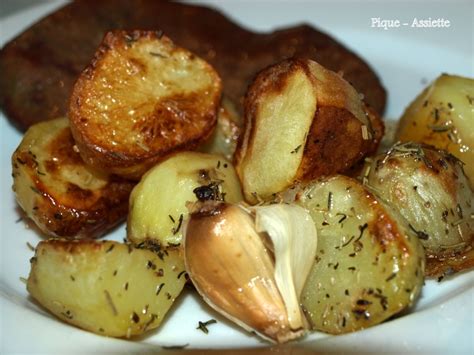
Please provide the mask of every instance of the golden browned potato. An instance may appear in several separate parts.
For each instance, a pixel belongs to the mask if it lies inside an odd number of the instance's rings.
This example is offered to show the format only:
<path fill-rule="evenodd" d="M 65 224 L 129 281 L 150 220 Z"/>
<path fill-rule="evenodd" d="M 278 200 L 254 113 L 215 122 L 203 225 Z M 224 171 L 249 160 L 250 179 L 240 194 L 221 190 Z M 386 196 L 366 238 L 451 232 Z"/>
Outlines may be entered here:
<path fill-rule="evenodd" d="M 232 161 L 237 144 L 242 128 L 242 119 L 233 103 L 224 97 L 218 113 L 217 124 L 213 133 L 210 137 L 198 150 L 210 154 L 215 154 L 224 156 L 228 161 Z"/>
<path fill-rule="evenodd" d="M 68 121 L 65 117 L 33 125 L 26 133 L 21 143 L 12 156 L 13 176 L 13 188 L 17 202 L 29 218 L 34 221 L 41 231 L 47 235 L 55 237 L 88 238 L 99 237 L 125 219 L 128 209 L 128 201 L 131 190 L 135 184 L 126 180 L 99 172 L 85 165 L 75 148 Z"/>
<path fill-rule="evenodd" d="M 466 164 L 464 169 L 471 182 L 474 182 L 474 79 L 452 75 L 442 74 L 411 103 L 401 118 L 395 139 L 404 142 L 412 141 L 429 144 L 448 151 Z"/>
<path fill-rule="evenodd" d="M 243 199 L 239 180 L 232 165 L 220 156 L 194 152 L 181 152 L 160 163 L 144 175 L 140 183 L 134 188 L 130 197 L 130 210 L 127 229 L 129 240 L 135 243 L 139 243 L 151 239 L 162 245 L 177 244 L 181 243 L 183 232 L 183 223 L 188 215 L 187 202 L 194 202 L 198 199 L 195 194 L 212 199 L 223 200 L 232 203 L 238 202 Z"/>
<path fill-rule="evenodd" d="M 422 245 L 402 217 L 367 190 L 357 181 L 348 177 L 338 175 L 325 180 L 313 182 L 297 195 L 296 202 L 308 210 L 316 225 L 318 236 L 317 254 L 313 268 L 306 282 L 302 295 L 301 302 L 313 329 L 333 334 L 345 333 L 376 325 L 410 306 L 417 298 L 423 284 L 425 259 Z"/>
<path fill-rule="evenodd" d="M 236 168 L 242 182 L 245 199 L 251 202 L 271 199 L 274 194 L 284 190 L 299 181 L 310 181 L 318 177 L 346 170 L 376 148 L 383 132 L 383 123 L 374 111 L 368 109 L 354 88 L 339 75 L 326 69 L 314 61 L 301 59 L 289 59 L 266 69 L 260 73 L 250 87 L 245 102 L 244 131 L 236 152 Z M 374 131 L 372 122 L 377 123 Z"/>
<path fill-rule="evenodd" d="M 57 317 L 65 322 L 98 334 L 116 337 L 130 337 L 158 327 L 185 285 L 183 257 L 178 249 L 156 250 L 138 249 L 130 245 L 115 242 L 49 240 L 38 243 L 35 256 L 31 261 L 31 269 L 27 284 L 27 288 L 32 297 Z"/>
<path fill-rule="evenodd" d="M 368 187 L 399 211 L 408 222 L 410 227 L 418 236 L 426 250 L 427 258 L 427 275 L 436 276 L 445 273 L 450 273 L 474 266 L 474 258 L 471 251 L 474 246 L 474 192 L 463 170 L 463 163 L 449 153 L 429 146 L 412 143 L 395 144 L 386 154 L 382 154 L 372 159 L 365 169 L 363 178 Z M 457 263 L 452 262 L 457 259 Z"/>
<path fill-rule="evenodd" d="M 215 70 L 206 62 L 192 53 L 177 46 L 160 32 L 138 31 L 115 31 L 107 33 L 92 62 L 82 73 L 74 86 L 70 102 L 70 116 L 72 132 L 84 161 L 94 167 L 129 178 L 139 179 L 147 170 L 172 152 L 194 148 L 211 134 L 215 125 L 222 87 L 221 81 Z"/>

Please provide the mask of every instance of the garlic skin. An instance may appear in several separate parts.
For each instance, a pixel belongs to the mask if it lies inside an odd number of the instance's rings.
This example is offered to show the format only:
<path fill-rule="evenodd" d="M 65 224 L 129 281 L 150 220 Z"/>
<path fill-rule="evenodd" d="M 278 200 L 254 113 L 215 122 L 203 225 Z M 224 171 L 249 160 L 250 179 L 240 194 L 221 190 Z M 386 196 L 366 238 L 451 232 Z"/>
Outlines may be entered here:
<path fill-rule="evenodd" d="M 207 202 L 195 208 L 185 227 L 184 250 L 186 270 L 198 292 L 211 307 L 248 331 L 253 331 L 269 341 L 283 343 L 304 335 L 307 325 L 299 307 L 299 291 L 295 290 L 293 281 L 300 270 L 281 273 L 286 282 L 276 282 L 275 264 L 278 265 L 279 256 L 270 249 L 280 250 L 281 246 L 274 244 L 266 234 L 257 232 L 254 217 L 246 208 L 225 203 Z M 290 317 L 282 291 L 279 287 L 279 283 L 284 285 L 285 291 L 297 300 L 296 311 L 293 304 Z M 314 224 L 311 219 L 306 223 L 314 228 L 314 235 L 308 235 L 308 239 L 316 239 Z M 284 256 L 284 267 L 288 266 L 288 258 Z M 304 209 L 299 208 L 301 212 L 307 213 Z M 314 253 L 316 253 L 316 247 L 314 242 Z M 262 228 L 267 224 L 263 223 Z"/>

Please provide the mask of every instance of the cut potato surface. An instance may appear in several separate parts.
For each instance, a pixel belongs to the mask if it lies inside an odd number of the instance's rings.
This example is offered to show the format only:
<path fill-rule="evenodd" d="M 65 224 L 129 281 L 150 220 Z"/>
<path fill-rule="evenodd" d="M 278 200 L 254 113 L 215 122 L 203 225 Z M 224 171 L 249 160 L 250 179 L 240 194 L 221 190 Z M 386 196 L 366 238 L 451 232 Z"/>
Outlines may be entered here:
<path fill-rule="evenodd" d="M 250 87 L 245 100 L 244 130 L 236 152 L 236 168 L 243 185 L 244 195 L 247 201 L 254 203 L 260 200 L 270 200 L 273 196 L 298 182 L 311 180 L 323 176 L 346 170 L 376 148 L 383 132 L 383 123 L 376 113 L 367 108 L 353 87 L 337 74 L 326 69 L 314 61 L 299 59 L 290 59 L 263 70 L 257 77 Z"/>
<path fill-rule="evenodd" d="M 130 197 L 130 211 L 128 219 L 128 239 L 136 244 L 146 240 L 151 239 L 164 246 L 177 244 L 181 243 L 183 235 L 183 223 L 188 215 L 187 202 L 193 202 L 197 201 L 195 189 L 204 186 L 203 193 L 216 191 L 221 199 L 231 203 L 236 203 L 243 199 L 239 180 L 232 165 L 220 156 L 194 152 L 182 152 L 175 155 L 162 162 L 148 172 L 134 189 Z"/>
<path fill-rule="evenodd" d="M 282 191 L 292 183 L 301 161 L 304 152 L 301 148 L 305 141 L 316 111 L 317 102 L 315 89 L 311 80 L 302 68 L 299 68 L 277 85 L 277 89 L 285 91 L 273 90 L 263 90 L 257 93 L 258 99 L 255 119 L 247 123 L 245 135 L 247 151 L 242 152 L 242 160 L 238 167 L 243 182 L 246 195 L 250 195 L 254 192 L 261 197 L 266 197 L 275 192 Z M 252 196 L 246 196 L 248 200 Z M 247 158 L 249 154 L 251 158 Z"/>
<path fill-rule="evenodd" d="M 128 209 L 128 199 L 134 183 L 121 178 L 105 175 L 85 165 L 75 148 L 68 121 L 65 117 L 33 125 L 27 132 L 12 157 L 13 175 L 13 188 L 18 203 L 30 219 L 34 221 L 40 230 L 48 236 L 75 238 L 90 238 L 99 237 L 125 219 Z"/>
<path fill-rule="evenodd" d="M 160 32 L 148 31 L 114 31 L 106 34 L 90 65 L 83 71 L 74 87 L 70 101 L 70 115 L 72 131 L 83 159 L 90 165 L 128 178 L 139 179 L 150 167 L 170 153 L 181 150 L 194 148 L 210 135 L 215 125 L 222 87 L 220 78 L 210 65 L 190 52 L 177 46 Z"/>
<path fill-rule="evenodd" d="M 450 273 L 474 266 L 474 259 L 471 252 L 474 246 L 474 192 L 463 170 L 463 163 L 449 153 L 429 146 L 412 143 L 395 144 L 386 154 L 382 154 L 374 158 L 365 166 L 363 179 L 369 188 L 399 211 L 408 222 L 411 229 L 416 232 L 427 252 L 427 275 L 438 276 L 444 273 Z M 459 259 L 455 265 L 451 262 L 453 258 Z"/>
<path fill-rule="evenodd" d="M 178 250 L 160 250 L 154 251 L 136 248 L 130 245 L 111 242 L 48 240 L 38 243 L 35 256 L 31 261 L 31 269 L 27 285 L 28 292 L 46 309 L 65 322 L 98 334 L 116 337 L 129 337 L 141 334 L 159 326 L 169 309 L 184 287 L 185 282 L 183 258 Z"/>
<path fill-rule="evenodd" d="M 464 169 L 471 182 L 474 183 L 474 79 L 452 75 L 444 74 L 439 77 L 412 102 L 400 119 L 396 139 L 403 142 L 413 141 L 432 145 L 438 148 L 446 150 L 461 160 L 466 164 Z"/>
<path fill-rule="evenodd" d="M 313 329 L 333 334 L 345 333 L 376 325 L 408 307 L 416 300 L 423 284 L 425 258 L 422 245 L 400 216 L 379 201 L 356 180 L 343 176 L 336 176 L 325 180 L 311 183 L 298 194 L 296 202 L 309 211 L 318 231 L 318 251 L 314 265 L 303 291 L 301 302 Z"/>

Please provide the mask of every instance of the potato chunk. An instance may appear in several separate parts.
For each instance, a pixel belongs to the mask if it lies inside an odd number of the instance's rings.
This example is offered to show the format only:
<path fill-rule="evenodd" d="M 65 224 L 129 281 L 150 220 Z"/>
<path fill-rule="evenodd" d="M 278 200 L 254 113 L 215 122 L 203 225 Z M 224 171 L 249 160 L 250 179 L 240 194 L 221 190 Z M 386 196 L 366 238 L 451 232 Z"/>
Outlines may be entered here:
<path fill-rule="evenodd" d="M 55 237 L 88 238 L 99 237 L 125 219 L 128 209 L 128 199 L 134 183 L 121 178 L 107 175 L 85 165 L 77 151 L 74 150 L 74 143 L 67 118 L 60 118 L 34 125 L 27 131 L 21 143 L 12 156 L 13 176 L 13 188 L 18 203 L 29 218 L 33 220 L 40 230 L 47 235 Z"/>
<path fill-rule="evenodd" d="M 403 219 L 355 180 L 344 176 L 336 176 L 325 180 L 312 183 L 297 195 L 297 202 L 310 212 L 318 232 L 318 251 L 313 268 L 306 282 L 301 301 L 313 329 L 333 334 L 339 334 L 354 331 L 378 324 L 411 305 L 419 294 L 423 283 L 425 258 L 423 248 L 418 239 L 405 223 Z"/>
<path fill-rule="evenodd" d="M 106 34 L 91 63 L 82 73 L 74 86 L 70 102 L 70 115 L 72 132 L 84 161 L 97 168 L 129 178 L 139 179 L 147 170 L 172 152 L 194 148 L 210 135 L 215 125 L 222 87 L 221 80 L 215 71 L 208 63 L 186 50 L 177 46 L 160 32 L 146 31 L 114 31 Z"/>
<path fill-rule="evenodd" d="M 233 103 L 224 97 L 218 113 L 217 125 L 213 133 L 209 138 L 198 150 L 206 153 L 220 155 L 224 156 L 229 161 L 233 161 L 233 158 L 242 129 L 242 119 Z"/>
<path fill-rule="evenodd" d="M 32 261 L 30 274 L 28 279 L 27 288 L 31 295 L 44 307 L 60 319 L 68 323 L 98 334 L 116 337 L 128 337 L 141 334 L 160 325 L 164 317 L 183 288 L 185 283 L 183 259 L 179 250 L 154 251 L 136 248 L 130 245 L 114 242 L 48 240 L 39 243 Z"/>
<path fill-rule="evenodd" d="M 271 199 L 274 194 L 284 190 L 298 181 L 310 181 L 318 177 L 346 170 L 366 155 L 375 150 L 383 132 L 383 124 L 379 117 L 365 106 L 355 89 L 340 76 L 324 68 L 312 60 L 290 59 L 263 70 L 249 88 L 245 102 L 244 132 L 236 153 L 236 168 L 243 185 L 243 189 L 246 200 L 253 202 Z M 376 122 L 377 130 L 372 130 L 372 122 Z"/>
<path fill-rule="evenodd" d="M 407 142 L 411 141 L 429 144 L 448 151 L 466 164 L 464 169 L 471 182 L 474 183 L 474 79 L 452 75 L 444 74 L 439 77 L 412 102 L 400 119 L 395 141 Z"/>
<path fill-rule="evenodd" d="M 188 216 L 187 202 L 197 200 L 194 190 L 204 185 L 203 192 L 216 190 L 221 198 L 230 203 L 235 203 L 242 200 L 241 187 L 233 166 L 220 156 L 194 152 L 183 152 L 175 155 L 157 165 L 146 174 L 132 192 L 130 199 L 130 211 L 128 221 L 128 239 L 136 243 L 152 239 L 163 245 L 176 244 L 181 243 L 183 222 Z"/>
<path fill-rule="evenodd" d="M 427 146 L 414 143 L 395 144 L 387 153 L 375 157 L 365 169 L 364 180 L 369 188 L 399 211 L 408 222 L 411 229 L 416 232 L 427 252 L 427 274 L 433 276 L 445 272 L 449 273 L 474 266 L 474 259 L 471 251 L 474 246 L 474 192 L 467 177 L 463 171 L 463 164 L 458 159 L 446 152 Z M 460 261 L 454 264 L 450 261 L 456 260 Z"/>

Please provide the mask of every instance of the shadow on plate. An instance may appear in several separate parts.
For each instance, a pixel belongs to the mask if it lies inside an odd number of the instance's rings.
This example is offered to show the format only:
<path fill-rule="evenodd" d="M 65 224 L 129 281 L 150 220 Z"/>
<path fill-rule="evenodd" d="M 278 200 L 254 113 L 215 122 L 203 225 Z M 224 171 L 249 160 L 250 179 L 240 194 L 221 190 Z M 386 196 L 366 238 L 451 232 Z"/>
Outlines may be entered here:
<path fill-rule="evenodd" d="M 1 0 L 0 3 L 0 19 L 5 18 L 11 15 L 34 6 L 41 4 L 42 3 L 37 0 Z"/>

